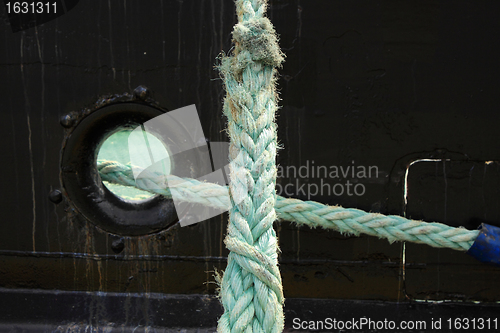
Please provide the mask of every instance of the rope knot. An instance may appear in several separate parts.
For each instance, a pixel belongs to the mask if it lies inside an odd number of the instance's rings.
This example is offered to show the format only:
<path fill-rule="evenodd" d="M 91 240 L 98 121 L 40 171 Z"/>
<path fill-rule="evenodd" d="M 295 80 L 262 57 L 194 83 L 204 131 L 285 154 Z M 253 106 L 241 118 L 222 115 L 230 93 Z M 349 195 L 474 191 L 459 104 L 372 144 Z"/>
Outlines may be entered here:
<path fill-rule="evenodd" d="M 273 67 L 280 67 L 284 59 L 284 55 L 280 49 L 278 43 L 278 39 L 274 27 L 267 17 L 254 17 L 246 21 L 237 23 L 234 28 L 233 33 L 233 41 L 236 45 L 236 52 L 235 50 L 236 60 L 235 67 L 241 71 L 244 68 L 251 62 L 259 62 L 265 65 Z"/>

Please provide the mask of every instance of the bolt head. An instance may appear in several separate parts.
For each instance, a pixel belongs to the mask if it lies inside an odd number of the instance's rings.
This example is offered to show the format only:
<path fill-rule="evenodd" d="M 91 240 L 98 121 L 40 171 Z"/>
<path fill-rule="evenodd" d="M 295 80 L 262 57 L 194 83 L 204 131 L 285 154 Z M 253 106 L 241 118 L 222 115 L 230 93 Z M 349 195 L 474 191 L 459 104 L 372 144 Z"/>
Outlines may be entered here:
<path fill-rule="evenodd" d="M 61 125 L 66 128 L 69 128 L 74 126 L 76 122 L 76 114 L 73 112 L 71 112 L 61 117 L 60 122 Z"/>
<path fill-rule="evenodd" d="M 55 204 L 59 204 L 62 200 L 62 195 L 61 191 L 56 189 L 49 193 L 49 200 Z"/>
<path fill-rule="evenodd" d="M 122 238 L 118 238 L 120 239 L 116 239 L 112 242 L 111 247 L 113 251 L 114 252 L 118 254 L 123 251 L 124 247 L 124 239 Z"/>
<path fill-rule="evenodd" d="M 134 95 L 137 99 L 145 101 L 143 100 L 145 100 L 149 97 L 150 93 L 149 89 L 146 87 L 141 85 L 134 89 Z"/>

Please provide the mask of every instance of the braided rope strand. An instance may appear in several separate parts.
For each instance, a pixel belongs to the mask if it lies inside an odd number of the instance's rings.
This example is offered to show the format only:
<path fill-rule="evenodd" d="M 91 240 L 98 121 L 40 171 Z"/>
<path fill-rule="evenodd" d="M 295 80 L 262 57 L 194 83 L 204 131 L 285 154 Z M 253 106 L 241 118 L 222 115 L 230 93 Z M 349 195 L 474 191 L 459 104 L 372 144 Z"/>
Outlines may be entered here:
<path fill-rule="evenodd" d="M 338 206 L 330 206 L 311 201 L 304 201 L 277 196 L 275 207 L 278 218 L 284 220 L 311 227 L 320 227 L 337 231 L 346 234 L 356 235 L 365 234 L 387 239 L 391 242 L 398 241 L 406 241 L 423 244 L 439 248 L 448 248 L 460 251 L 468 251 L 479 234 L 479 230 L 468 230 L 462 227 L 456 228 L 440 223 L 431 223 L 412 220 L 392 215 L 388 216 L 377 213 L 370 213 L 357 209 L 345 208 Z M 216 208 L 224 209 L 231 205 L 224 186 L 208 183 L 182 177 L 178 181 L 184 195 L 183 200 L 196 202 Z M 136 186 L 131 167 L 122 165 L 116 162 L 99 161 L 97 167 L 103 181 L 126 186 Z M 157 189 L 149 191 L 171 198 L 170 190 Z M 160 179 L 157 175 L 155 179 Z"/>
<path fill-rule="evenodd" d="M 274 207 L 276 198 L 275 188 L 277 171 L 275 163 L 277 142 L 276 125 L 274 121 L 276 108 L 275 75 L 276 69 L 284 59 L 278 46 L 275 31 L 269 20 L 265 16 L 267 0 L 236 0 L 237 22 L 232 33 L 235 48 L 232 56 L 222 58 L 219 68 L 225 87 L 224 113 L 228 119 L 228 131 L 230 138 L 229 156 L 231 161 L 229 190 L 231 202 L 230 217 L 225 243 L 230 252 L 228 258 L 228 265 L 222 279 L 220 296 L 225 311 L 219 320 L 218 332 L 281 332 L 284 326 L 283 307 L 284 300 L 277 256 L 278 244 L 272 223 L 277 219 Z"/>

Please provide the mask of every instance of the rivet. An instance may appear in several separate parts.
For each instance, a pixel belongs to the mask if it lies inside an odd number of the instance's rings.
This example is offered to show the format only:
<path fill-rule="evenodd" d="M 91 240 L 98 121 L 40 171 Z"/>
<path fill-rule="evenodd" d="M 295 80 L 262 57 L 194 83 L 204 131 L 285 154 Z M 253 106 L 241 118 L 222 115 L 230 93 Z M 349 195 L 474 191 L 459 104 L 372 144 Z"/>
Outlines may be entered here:
<path fill-rule="evenodd" d="M 70 128 L 70 127 L 74 126 L 74 125 L 76 121 L 76 114 L 75 112 L 71 112 L 61 117 L 60 122 L 61 125 L 66 128 Z"/>
<path fill-rule="evenodd" d="M 149 97 L 150 93 L 149 89 L 146 87 L 141 85 L 134 89 L 134 95 L 136 98 L 144 101 L 145 100 Z"/>
<path fill-rule="evenodd" d="M 49 200 L 55 204 L 59 204 L 62 200 L 62 195 L 61 191 L 56 189 L 49 193 Z"/>
<path fill-rule="evenodd" d="M 123 251 L 124 247 L 124 239 L 122 238 L 118 238 L 120 239 L 116 239 L 112 242 L 111 247 L 114 252 L 118 254 L 119 253 Z"/>

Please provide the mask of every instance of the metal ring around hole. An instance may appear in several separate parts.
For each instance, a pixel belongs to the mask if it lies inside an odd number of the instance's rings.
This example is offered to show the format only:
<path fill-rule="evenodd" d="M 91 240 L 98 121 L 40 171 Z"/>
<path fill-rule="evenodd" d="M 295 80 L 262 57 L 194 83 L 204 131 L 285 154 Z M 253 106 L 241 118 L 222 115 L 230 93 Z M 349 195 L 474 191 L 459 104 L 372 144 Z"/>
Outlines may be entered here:
<path fill-rule="evenodd" d="M 64 193 L 70 205 L 90 222 L 106 231 L 116 234 L 131 236 L 143 235 L 157 232 L 175 224 L 178 220 L 173 201 L 161 196 L 156 196 L 150 199 L 134 202 L 122 200 L 109 191 L 102 183 L 96 167 L 97 152 L 103 141 L 112 133 L 123 127 L 132 127 L 140 125 L 147 121 L 164 113 L 163 110 L 145 104 L 133 102 L 127 102 L 108 105 L 96 110 L 81 121 L 67 139 L 63 147 L 61 163 L 61 179 Z M 183 131 L 177 125 L 176 130 Z"/>

